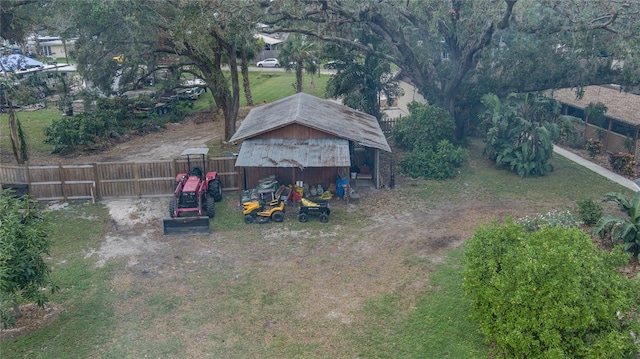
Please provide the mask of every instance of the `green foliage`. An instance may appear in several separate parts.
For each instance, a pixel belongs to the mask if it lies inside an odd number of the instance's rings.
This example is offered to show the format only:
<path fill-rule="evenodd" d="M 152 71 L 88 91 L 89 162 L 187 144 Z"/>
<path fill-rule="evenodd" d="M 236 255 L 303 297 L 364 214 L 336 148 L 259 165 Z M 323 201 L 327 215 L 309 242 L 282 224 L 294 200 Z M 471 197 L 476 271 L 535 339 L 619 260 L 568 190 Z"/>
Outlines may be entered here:
<path fill-rule="evenodd" d="M 583 223 L 588 225 L 592 225 L 597 223 L 601 219 L 603 215 L 603 206 L 596 202 L 591 198 L 586 198 L 578 201 L 577 203 L 579 216 Z"/>
<path fill-rule="evenodd" d="M 602 151 L 603 145 L 601 140 L 597 139 L 590 139 L 585 142 L 585 147 L 590 157 L 593 158 L 602 153 Z"/>
<path fill-rule="evenodd" d="M 615 202 L 623 213 L 625 213 L 625 218 L 609 215 L 602 217 L 597 223 L 594 229 L 594 234 L 603 237 L 610 236 L 612 240 L 622 242 L 625 249 L 633 254 L 633 256 L 637 256 L 640 251 L 640 192 L 637 192 L 630 201 L 623 193 L 607 193 L 604 200 Z"/>
<path fill-rule="evenodd" d="M 629 153 L 619 152 L 614 154 L 610 155 L 609 162 L 613 170 L 618 173 L 629 176 L 632 176 L 636 174 L 638 165 L 633 154 Z"/>
<path fill-rule="evenodd" d="M 154 112 L 155 101 L 149 98 L 132 100 L 121 97 L 111 98 L 101 98 L 96 101 L 96 111 L 86 112 L 72 116 L 66 116 L 60 119 L 52 121 L 51 125 L 45 128 L 45 143 L 53 145 L 52 153 L 64 153 L 76 150 L 90 148 L 88 149 L 100 148 L 110 141 L 129 131 L 146 132 L 154 131 L 163 126 L 168 122 L 180 122 L 193 107 L 193 103 L 189 101 L 176 101 L 171 104 L 171 109 L 166 115 L 160 116 Z"/>
<path fill-rule="evenodd" d="M 15 314 L 20 316 L 19 303 L 23 301 L 32 301 L 42 308 L 48 300 L 47 294 L 41 289 L 49 287 L 52 294 L 56 289 L 49 278 L 50 270 L 42 256 L 49 253 L 51 242 L 46 233 L 46 217 L 40 212 L 38 203 L 28 197 L 16 198 L 11 190 L 3 190 L 0 194 L 0 319 L 5 327 L 13 322 Z"/>
<path fill-rule="evenodd" d="M 403 149 L 410 150 L 418 148 L 428 148 L 433 147 L 442 140 L 448 140 L 453 142 L 454 138 L 455 124 L 450 114 L 444 109 L 440 107 L 425 105 L 414 102 L 409 105 L 410 115 L 401 119 L 393 126 L 392 133 L 392 137 L 396 145 Z"/>
<path fill-rule="evenodd" d="M 522 218 L 517 221 L 518 224 L 524 227 L 527 232 L 533 232 L 539 230 L 543 227 L 553 227 L 557 226 L 565 228 L 574 228 L 578 227 L 578 222 L 570 211 L 562 211 L 555 210 L 544 213 L 541 213 L 534 216 L 529 216 Z"/>
<path fill-rule="evenodd" d="M 473 301 L 473 313 L 471 317 L 479 322 L 488 342 L 492 342 L 496 356 L 514 358 L 625 358 L 634 357 L 637 351 L 632 332 L 637 333 L 639 326 L 631 311 L 635 306 L 637 282 L 620 275 L 615 268 L 629 259 L 622 251 L 608 253 L 599 250 L 588 235 L 579 229 L 544 226 L 537 231 L 530 232 L 509 218 L 501 225 L 495 222 L 488 226 L 479 228 L 467 245 L 465 255 L 464 287 L 466 295 Z"/>
<path fill-rule="evenodd" d="M 557 101 L 548 98 L 540 94 L 511 94 L 503 102 L 495 94 L 484 95 L 482 101 L 487 109 L 484 114 L 484 126 L 488 127 L 485 154 L 500 167 L 506 167 L 522 177 L 533 175 L 543 176 L 552 171 L 553 167 L 549 162 L 553 155 L 553 143 L 560 138 L 561 128 L 567 131 L 570 118 L 559 116 L 559 106 Z"/>
<path fill-rule="evenodd" d="M 398 121 L 391 131 L 396 145 L 404 149 L 411 150 L 400 163 L 402 170 L 413 177 L 422 177 L 428 179 L 443 179 L 455 177 L 458 173 L 457 169 L 468 155 L 465 150 L 452 144 L 455 127 L 453 120 L 449 113 L 443 109 L 435 106 L 421 105 L 413 102 L 410 106 L 411 115 Z"/>
<path fill-rule="evenodd" d="M 403 171 L 414 178 L 421 177 L 429 179 L 434 179 L 441 180 L 455 177 L 458 172 L 457 168 L 462 164 L 467 155 L 466 151 L 460 147 L 456 147 L 447 140 L 442 140 L 437 145 L 436 149 L 427 148 L 420 151 L 413 151 L 407 154 L 400 163 Z"/>

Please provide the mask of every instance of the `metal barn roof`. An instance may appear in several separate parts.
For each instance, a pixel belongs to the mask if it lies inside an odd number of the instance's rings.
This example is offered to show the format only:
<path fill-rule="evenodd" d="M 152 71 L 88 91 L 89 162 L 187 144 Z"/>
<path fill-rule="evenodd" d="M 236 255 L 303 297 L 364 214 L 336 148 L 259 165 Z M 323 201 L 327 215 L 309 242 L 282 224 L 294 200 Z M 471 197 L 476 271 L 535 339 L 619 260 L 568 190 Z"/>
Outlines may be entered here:
<path fill-rule="evenodd" d="M 279 128 L 295 123 L 327 133 L 331 134 L 337 137 L 349 140 L 363 146 L 375 148 L 391 152 L 390 148 L 376 118 L 338 103 L 323 99 L 304 93 L 299 93 L 280 100 L 254 108 L 249 113 L 230 140 L 230 142 L 236 143 Z"/>
<path fill-rule="evenodd" d="M 243 142 L 238 156 L 236 162 L 236 167 L 295 167 L 301 169 L 312 167 L 350 167 L 349 145 L 347 140 L 343 139 L 250 139 Z"/>

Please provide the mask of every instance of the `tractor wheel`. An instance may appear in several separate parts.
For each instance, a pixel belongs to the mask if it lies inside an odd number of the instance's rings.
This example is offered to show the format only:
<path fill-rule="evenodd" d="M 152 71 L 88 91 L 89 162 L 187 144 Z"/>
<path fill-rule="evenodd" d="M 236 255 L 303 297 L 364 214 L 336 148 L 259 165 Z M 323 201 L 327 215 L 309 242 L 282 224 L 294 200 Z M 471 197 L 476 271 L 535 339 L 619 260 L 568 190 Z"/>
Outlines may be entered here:
<path fill-rule="evenodd" d="M 308 221 L 309 217 L 308 214 L 304 213 L 300 213 L 298 217 L 299 221 L 304 223 Z"/>
<path fill-rule="evenodd" d="M 213 218 L 215 215 L 215 201 L 213 197 L 211 196 L 207 196 L 206 199 L 206 213 L 209 218 Z"/>
<path fill-rule="evenodd" d="M 252 224 L 254 221 L 254 217 L 249 214 L 248 214 L 244 216 L 244 222 L 247 224 Z"/>
<path fill-rule="evenodd" d="M 325 223 L 327 223 L 329 220 L 329 216 L 325 213 L 321 213 L 319 217 L 320 221 L 320 222 Z"/>
<path fill-rule="evenodd" d="M 279 211 L 274 211 L 271 216 L 271 219 L 275 222 L 283 222 L 284 218 L 284 214 L 283 212 L 278 210 Z"/>
<path fill-rule="evenodd" d="M 169 209 L 170 217 L 172 218 L 176 218 L 174 217 L 175 209 L 175 199 L 172 199 L 169 203 Z"/>
<path fill-rule="evenodd" d="M 209 182 L 208 192 L 215 200 L 215 202 L 220 202 L 222 199 L 222 189 L 220 183 L 221 182 L 217 179 Z"/>

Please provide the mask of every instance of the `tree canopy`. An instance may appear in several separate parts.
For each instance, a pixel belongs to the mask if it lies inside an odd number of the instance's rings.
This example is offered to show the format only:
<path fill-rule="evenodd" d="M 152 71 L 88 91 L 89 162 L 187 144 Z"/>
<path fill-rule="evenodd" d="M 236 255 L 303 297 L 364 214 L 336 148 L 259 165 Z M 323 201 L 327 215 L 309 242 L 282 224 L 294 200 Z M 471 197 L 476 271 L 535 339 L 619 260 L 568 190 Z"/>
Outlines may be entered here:
<path fill-rule="evenodd" d="M 255 41 L 251 35 L 253 30 L 254 6 L 247 2 L 201 1 L 186 1 L 172 0 L 160 2 L 151 0 L 133 1 L 110 1 L 68 1 L 66 5 L 78 29 L 78 37 L 74 54 L 78 61 L 78 70 L 105 93 L 130 89 L 149 77 L 158 76 L 174 80 L 166 86 L 180 86 L 181 74 L 187 74 L 204 80 L 211 91 L 218 107 L 222 110 L 225 120 L 225 138 L 230 138 L 235 131 L 240 93 L 237 56 L 240 44 L 249 40 Z M 230 71 L 223 71 L 223 65 L 228 65 Z M 121 55 L 122 63 L 113 60 Z"/>
<path fill-rule="evenodd" d="M 468 129 L 471 121 L 469 109 L 479 102 L 481 96 L 489 92 L 502 96 L 512 92 L 533 91 L 554 88 L 609 83 L 634 86 L 638 83 L 638 66 L 627 61 L 637 55 L 638 48 L 636 39 L 639 25 L 640 3 L 582 0 L 567 2 L 550 1 L 482 0 L 366 1 L 353 1 L 273 1 L 269 7 L 270 21 L 281 26 L 276 31 L 301 32 L 367 53 L 372 53 L 397 65 L 409 79 L 415 83 L 431 104 L 436 104 L 448 110 L 455 118 L 458 137 L 462 137 Z M 383 40 L 386 46 L 374 48 L 360 42 L 352 34 L 362 30 Z M 611 66 L 623 62 L 624 66 Z"/>

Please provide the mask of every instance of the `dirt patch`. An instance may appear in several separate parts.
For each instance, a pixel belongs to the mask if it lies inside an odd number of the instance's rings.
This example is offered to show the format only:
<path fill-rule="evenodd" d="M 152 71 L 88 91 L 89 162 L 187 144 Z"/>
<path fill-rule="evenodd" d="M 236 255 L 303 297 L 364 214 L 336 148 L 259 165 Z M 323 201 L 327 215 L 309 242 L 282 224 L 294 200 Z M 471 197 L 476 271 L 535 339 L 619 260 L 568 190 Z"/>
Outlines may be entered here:
<path fill-rule="evenodd" d="M 98 259 L 97 264 L 100 268 L 110 259 L 124 257 L 128 259 L 130 265 L 137 265 L 137 257 L 142 254 L 151 255 L 164 248 L 163 243 L 155 239 L 161 232 L 162 220 L 165 210 L 158 199 L 119 199 L 102 201 L 108 209 L 111 218 L 112 228 L 106 235 L 101 247 L 86 254 L 85 259 L 96 255 Z"/>
<path fill-rule="evenodd" d="M 57 319 L 59 314 L 63 310 L 62 306 L 55 303 L 48 303 L 42 308 L 41 308 L 34 304 L 27 304 L 21 306 L 22 317 L 17 319 L 15 325 L 9 328 L 5 329 L 0 326 L 0 340 L 12 339 L 22 335 L 27 334 L 47 325 Z"/>

